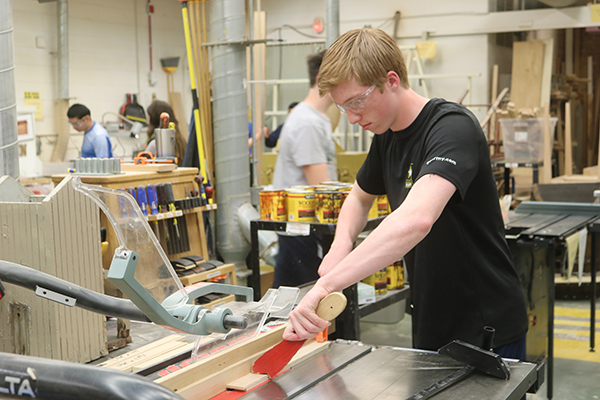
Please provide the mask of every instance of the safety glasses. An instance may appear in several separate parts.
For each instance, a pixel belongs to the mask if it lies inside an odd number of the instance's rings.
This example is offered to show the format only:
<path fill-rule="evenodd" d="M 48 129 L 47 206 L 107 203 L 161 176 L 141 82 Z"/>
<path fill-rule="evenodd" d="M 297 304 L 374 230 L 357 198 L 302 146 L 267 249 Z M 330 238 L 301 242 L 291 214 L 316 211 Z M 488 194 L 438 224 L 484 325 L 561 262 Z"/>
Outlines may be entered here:
<path fill-rule="evenodd" d="M 374 85 L 369 88 L 362 94 L 354 98 L 349 100 L 342 105 L 336 103 L 337 108 L 342 112 L 347 114 L 347 111 L 355 112 L 359 112 L 364 108 L 366 104 L 366 100 L 370 93 L 375 89 L 376 85 Z"/>

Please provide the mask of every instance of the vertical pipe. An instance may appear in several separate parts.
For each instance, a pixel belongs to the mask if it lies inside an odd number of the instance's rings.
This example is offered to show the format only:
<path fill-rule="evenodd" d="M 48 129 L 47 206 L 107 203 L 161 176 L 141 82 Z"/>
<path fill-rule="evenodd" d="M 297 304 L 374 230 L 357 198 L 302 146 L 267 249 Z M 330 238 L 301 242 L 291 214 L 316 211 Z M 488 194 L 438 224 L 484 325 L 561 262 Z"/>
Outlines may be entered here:
<path fill-rule="evenodd" d="M 69 67 L 68 29 L 68 7 L 67 0 L 58 0 L 58 7 L 58 63 L 59 75 L 58 79 L 59 91 L 59 98 L 64 99 L 69 99 L 69 83 L 68 79 Z"/>
<path fill-rule="evenodd" d="M 339 0 L 326 0 L 326 48 L 329 48 L 334 41 L 338 38 L 340 34 L 339 23 Z"/>
<path fill-rule="evenodd" d="M 216 184 L 215 190 L 218 194 L 219 207 L 217 211 L 216 231 L 217 235 L 217 247 L 220 254 L 226 262 L 236 264 L 239 278 L 244 278 L 238 273 L 245 269 L 245 259 L 251 247 L 242 234 L 237 216 L 237 209 L 245 203 L 250 203 L 250 185 L 248 153 L 248 118 L 247 95 L 243 82 L 246 76 L 246 50 L 244 46 L 235 43 L 214 46 L 211 51 L 212 69 L 213 116 Z M 231 41 L 235 42 L 244 40 L 246 32 L 245 26 L 245 0 L 216 0 L 210 2 L 209 25 L 211 42 Z"/>
<path fill-rule="evenodd" d="M 0 132 L 0 176 L 5 175 L 9 175 L 15 179 L 19 179 L 18 145 L 16 99 L 16 93 L 14 73 L 13 26 L 11 0 L 0 0 L 0 89 Z"/>

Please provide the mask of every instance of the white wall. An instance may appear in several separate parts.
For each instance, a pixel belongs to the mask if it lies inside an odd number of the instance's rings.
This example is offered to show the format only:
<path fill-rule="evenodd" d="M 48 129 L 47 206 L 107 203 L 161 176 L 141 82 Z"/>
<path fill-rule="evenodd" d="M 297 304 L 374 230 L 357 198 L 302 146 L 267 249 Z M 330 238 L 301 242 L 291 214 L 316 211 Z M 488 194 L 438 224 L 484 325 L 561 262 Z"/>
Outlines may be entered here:
<path fill-rule="evenodd" d="M 340 0 L 340 34 L 352 29 L 368 26 L 380 28 L 393 36 L 395 11 L 401 11 L 401 16 L 397 32 L 399 45 L 413 45 L 423 38 L 403 29 L 403 25 L 408 21 L 422 21 L 423 31 L 437 32 L 440 27 L 430 24 L 430 17 L 448 16 L 448 18 L 488 12 L 488 0 L 441 1 L 437 0 L 404 1 L 380 0 L 369 4 L 359 0 Z M 437 41 L 437 50 L 435 59 L 423 60 L 425 74 L 449 74 L 474 73 L 482 75 L 472 80 L 472 90 L 470 100 L 472 104 L 489 103 L 491 73 L 492 65 L 489 59 L 488 35 L 469 35 L 434 37 L 430 39 Z M 311 29 L 315 17 L 325 18 L 325 0 L 284 1 L 278 0 L 262 0 L 261 7 L 267 14 L 267 34 L 269 38 L 296 41 L 316 40 L 298 33 L 285 25 L 289 25 L 304 33 L 325 40 L 325 32 L 317 34 Z M 429 97 L 442 97 L 455 102 L 463 93 L 467 87 L 467 78 L 427 79 Z M 300 71 L 296 77 L 306 77 L 305 52 L 299 50 L 297 60 L 285 59 L 284 76 L 291 78 L 289 69 Z M 279 108 L 287 107 L 289 96 L 282 87 Z M 472 107 L 472 111 L 481 119 L 487 111 L 487 107 Z M 425 93 L 418 81 L 413 79 L 410 86 L 421 95 Z M 278 67 L 276 62 L 267 62 L 267 69 Z M 418 74 L 414 62 L 408 74 Z M 267 99 L 267 108 L 271 107 L 270 98 Z M 271 53 L 276 54 L 272 48 Z"/>
<path fill-rule="evenodd" d="M 151 86 L 148 79 L 150 67 L 148 32 L 147 0 L 68 0 L 69 88 L 70 103 L 81 102 L 90 108 L 93 120 L 100 121 L 106 111 L 118 112 L 120 107 L 125 101 L 125 93 L 136 93 L 140 104 L 146 109 L 155 93 L 158 99 L 167 100 L 166 73 L 161 69 L 160 58 L 180 56 L 179 68 L 174 72 L 175 91 L 181 92 L 188 119 L 191 112 L 191 100 L 180 2 L 171 0 L 152 0 L 155 11 L 152 15 L 153 68 L 156 85 Z M 56 115 L 56 100 L 58 96 L 57 23 L 57 3 L 40 3 L 36 0 L 12 0 L 14 29 L 15 73 L 17 100 L 19 108 L 23 108 L 24 92 L 39 92 L 45 113 L 42 120 L 36 122 L 36 134 L 41 137 L 42 152 L 40 158 L 44 161 L 50 161 L 57 133 L 58 119 L 66 119 L 66 115 Z M 124 138 L 113 139 L 113 144 L 117 144 L 115 156 L 130 156 L 133 149 L 142 148 L 145 143 L 143 135 L 139 140 Z M 71 128 L 71 138 L 65 160 L 79 157 L 82 136 Z M 35 43 L 46 42 L 40 48 Z M 115 120 L 108 115 L 105 120 Z"/>

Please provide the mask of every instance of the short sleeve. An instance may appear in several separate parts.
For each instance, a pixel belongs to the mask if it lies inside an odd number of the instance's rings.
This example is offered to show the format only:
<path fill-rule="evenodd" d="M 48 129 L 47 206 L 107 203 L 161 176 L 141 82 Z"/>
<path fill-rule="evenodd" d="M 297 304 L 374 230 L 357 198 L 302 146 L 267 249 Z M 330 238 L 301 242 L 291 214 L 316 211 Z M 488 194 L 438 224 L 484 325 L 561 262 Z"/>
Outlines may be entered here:
<path fill-rule="evenodd" d="M 310 124 L 302 124 L 295 127 L 292 134 L 297 135 L 295 142 L 294 141 L 295 147 L 292 153 L 292 157 L 296 166 L 301 167 L 314 164 L 327 163 L 328 159 L 327 158 L 326 146 L 322 144 L 323 138 L 327 137 L 326 133 L 323 128 L 322 124 L 312 123 Z"/>
<path fill-rule="evenodd" d="M 96 157 L 101 158 L 105 158 L 110 157 L 109 144 L 109 138 L 103 135 L 99 135 L 94 138 L 93 144 L 94 150 Z"/>
<path fill-rule="evenodd" d="M 380 136 L 374 136 L 368 153 L 364 163 L 359 170 L 356 177 L 357 183 L 362 190 L 370 194 L 377 195 L 385 194 L 386 190 L 384 182 L 384 178 L 382 166 L 381 154 L 379 149 L 380 143 Z"/>
<path fill-rule="evenodd" d="M 479 163 L 479 149 L 481 145 L 480 141 L 485 139 L 480 130 L 474 125 L 474 121 L 467 115 L 456 113 L 452 113 L 444 116 L 433 126 L 427 139 L 425 155 L 417 180 L 422 176 L 430 174 L 439 175 L 454 184 L 462 199 L 477 172 Z"/>

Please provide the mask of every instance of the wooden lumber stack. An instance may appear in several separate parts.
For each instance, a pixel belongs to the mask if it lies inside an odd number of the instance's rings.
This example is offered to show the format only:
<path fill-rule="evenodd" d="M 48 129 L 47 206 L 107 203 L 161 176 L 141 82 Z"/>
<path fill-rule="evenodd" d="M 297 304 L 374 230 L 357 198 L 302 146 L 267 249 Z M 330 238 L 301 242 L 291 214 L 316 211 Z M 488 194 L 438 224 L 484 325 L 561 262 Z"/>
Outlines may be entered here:
<path fill-rule="evenodd" d="M 47 196 L 36 196 L 10 177 L 6 176 L 0 178 L 0 218 L 2 222 L 0 240 L 0 259 L 27 266 L 99 293 L 103 293 L 103 283 L 100 235 L 100 210 L 93 201 L 72 188 L 70 177 L 64 180 Z M 34 292 L 11 284 L 6 284 L 6 295 L 0 303 L 0 351 L 75 362 L 89 362 L 107 353 L 105 317 L 76 307 L 68 307 L 37 296 Z"/>

